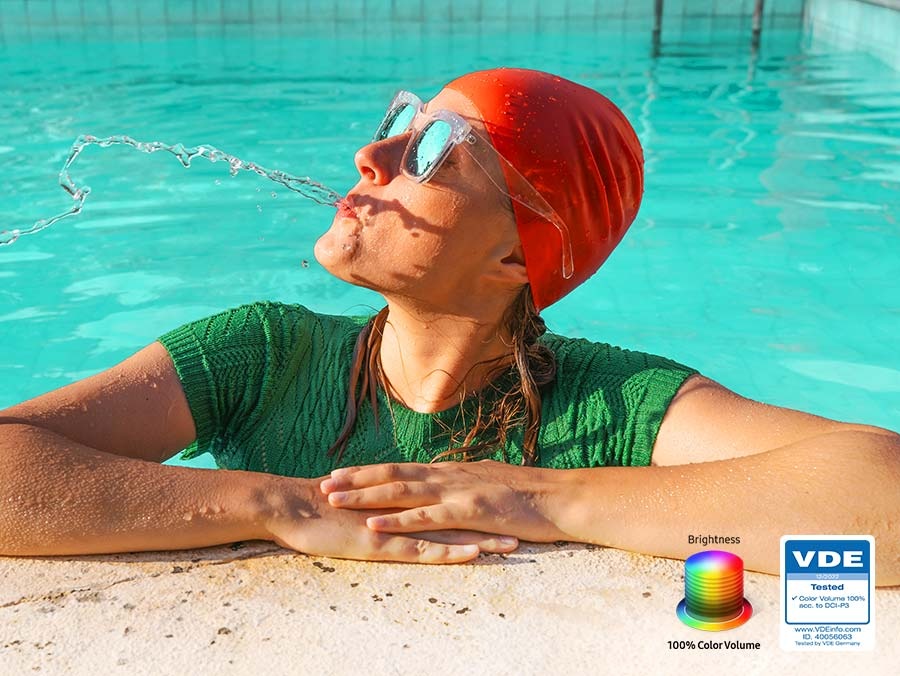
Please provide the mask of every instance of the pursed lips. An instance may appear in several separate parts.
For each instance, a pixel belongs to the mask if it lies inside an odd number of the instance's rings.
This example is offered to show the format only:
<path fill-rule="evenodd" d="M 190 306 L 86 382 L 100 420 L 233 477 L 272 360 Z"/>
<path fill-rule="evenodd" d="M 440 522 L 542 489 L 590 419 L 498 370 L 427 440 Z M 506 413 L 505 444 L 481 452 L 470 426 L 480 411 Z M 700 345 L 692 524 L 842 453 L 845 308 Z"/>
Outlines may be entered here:
<path fill-rule="evenodd" d="M 346 197 L 337 203 L 338 214 L 342 216 L 359 220 L 359 216 Z"/>

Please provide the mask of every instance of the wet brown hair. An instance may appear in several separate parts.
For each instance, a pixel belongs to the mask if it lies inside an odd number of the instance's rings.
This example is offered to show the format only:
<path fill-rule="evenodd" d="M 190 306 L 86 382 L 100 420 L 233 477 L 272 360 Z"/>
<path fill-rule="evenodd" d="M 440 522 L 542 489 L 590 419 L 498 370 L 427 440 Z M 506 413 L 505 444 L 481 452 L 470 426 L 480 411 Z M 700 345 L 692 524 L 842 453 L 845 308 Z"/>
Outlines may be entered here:
<path fill-rule="evenodd" d="M 541 389 L 553 381 L 556 375 L 556 362 L 552 351 L 536 341 L 546 332 L 546 324 L 536 310 L 529 285 L 524 285 L 503 316 L 503 323 L 511 337 L 511 354 L 472 365 L 498 363 L 486 374 L 488 384 L 477 393 L 475 417 L 468 429 L 457 430 L 435 417 L 449 435 L 448 450 L 435 455 L 431 462 L 453 455 L 460 461 L 472 461 L 502 449 L 503 459 L 507 463 L 506 444 L 510 431 L 520 425 L 524 425 L 522 465 L 535 466 L 539 461 L 538 437 L 542 410 Z M 338 438 L 327 452 L 330 456 L 337 450 L 336 462 L 340 461 L 364 401 L 368 398 L 374 412 L 376 429 L 378 425 L 378 411 L 376 389 L 379 382 L 385 394 L 391 392 L 380 363 L 380 346 L 389 309 L 385 307 L 367 322 L 356 341 L 350 375 L 345 423 Z"/>

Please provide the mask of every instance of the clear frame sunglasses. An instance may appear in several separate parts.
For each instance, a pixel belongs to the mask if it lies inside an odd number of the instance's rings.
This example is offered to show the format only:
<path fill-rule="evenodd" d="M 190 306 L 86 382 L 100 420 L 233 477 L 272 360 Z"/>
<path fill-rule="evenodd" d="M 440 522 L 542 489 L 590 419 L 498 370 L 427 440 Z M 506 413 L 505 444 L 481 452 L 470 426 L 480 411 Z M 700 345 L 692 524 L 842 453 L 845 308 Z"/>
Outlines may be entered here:
<path fill-rule="evenodd" d="M 412 131 L 401 159 L 401 174 L 419 183 L 427 182 L 435 173 L 453 149 L 459 145 L 469 154 L 496 187 L 510 198 L 542 217 L 556 228 L 560 236 L 562 254 L 561 275 L 568 280 L 574 273 L 573 254 L 567 226 L 546 200 L 517 169 L 496 150 L 491 143 L 475 131 L 469 122 L 456 113 L 448 110 L 425 111 L 423 102 L 413 93 L 401 90 L 395 96 L 373 138 L 374 143 Z M 507 185 L 499 185 L 475 154 L 465 146 L 479 144 L 496 157 L 499 164 L 503 167 Z"/>

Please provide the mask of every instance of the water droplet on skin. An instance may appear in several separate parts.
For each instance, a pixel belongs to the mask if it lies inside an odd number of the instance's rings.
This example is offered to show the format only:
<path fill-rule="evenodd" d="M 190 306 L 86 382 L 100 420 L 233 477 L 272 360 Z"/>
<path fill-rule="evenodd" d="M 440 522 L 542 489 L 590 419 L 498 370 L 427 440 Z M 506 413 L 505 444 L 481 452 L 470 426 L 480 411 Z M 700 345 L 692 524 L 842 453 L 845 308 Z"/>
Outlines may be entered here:
<path fill-rule="evenodd" d="M 345 243 L 345 244 L 342 245 L 342 249 L 345 251 L 349 251 L 352 248 L 350 244 Z"/>

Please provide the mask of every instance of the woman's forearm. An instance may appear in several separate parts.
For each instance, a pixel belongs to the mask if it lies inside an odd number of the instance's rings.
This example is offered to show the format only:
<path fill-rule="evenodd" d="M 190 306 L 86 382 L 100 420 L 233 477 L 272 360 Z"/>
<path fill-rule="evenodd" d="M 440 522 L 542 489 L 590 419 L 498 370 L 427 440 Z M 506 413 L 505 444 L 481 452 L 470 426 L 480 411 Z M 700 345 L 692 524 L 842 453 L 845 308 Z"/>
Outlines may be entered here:
<path fill-rule="evenodd" d="M 198 469 L 164 465 L 105 453 L 70 440 L 51 431 L 30 425 L 0 424 L 0 556 L 62 555 L 188 549 L 199 548 L 243 540 L 268 539 L 266 528 L 267 490 L 278 477 L 252 472 Z"/>
<path fill-rule="evenodd" d="M 782 534 L 870 534 L 875 537 L 877 585 L 900 584 L 900 436 L 844 431 L 819 436 L 766 452 L 729 460 L 662 467 L 613 467 L 553 471 L 554 478 L 545 484 L 543 501 L 551 521 L 559 531 L 552 536 L 683 560 L 699 550 L 721 548 L 741 556 L 747 569 L 775 574 L 779 572 L 779 540 Z M 734 538 L 723 543 L 692 541 L 691 536 Z"/>

